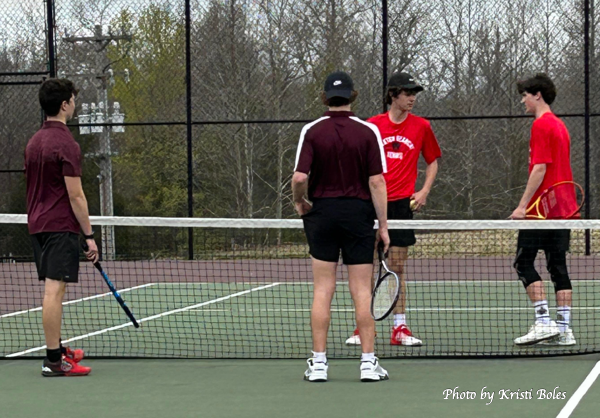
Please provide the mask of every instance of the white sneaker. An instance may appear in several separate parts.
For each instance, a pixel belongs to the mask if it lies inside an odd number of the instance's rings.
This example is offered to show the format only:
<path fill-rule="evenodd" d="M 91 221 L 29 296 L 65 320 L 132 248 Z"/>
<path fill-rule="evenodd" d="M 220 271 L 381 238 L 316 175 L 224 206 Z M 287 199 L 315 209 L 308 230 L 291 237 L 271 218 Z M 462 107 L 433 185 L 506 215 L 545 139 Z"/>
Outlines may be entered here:
<path fill-rule="evenodd" d="M 558 327 L 554 321 L 550 321 L 549 325 L 541 322 L 535 322 L 531 327 L 527 334 L 521 337 L 516 338 L 513 342 L 517 345 L 531 345 L 536 344 L 542 341 L 548 340 L 561 334 Z"/>
<path fill-rule="evenodd" d="M 307 360 L 308 368 L 304 374 L 304 380 L 307 380 L 311 382 L 326 382 L 327 378 L 328 364 L 321 362 L 315 362 L 313 357 Z"/>
<path fill-rule="evenodd" d="M 376 357 L 375 359 L 375 363 L 368 361 L 361 361 L 360 367 L 361 377 L 361 382 L 373 382 L 385 380 L 388 380 L 389 378 L 388 372 L 380 366 L 379 361 Z"/>
<path fill-rule="evenodd" d="M 576 344 L 576 340 L 574 336 L 573 332 L 571 328 L 567 328 L 565 332 L 560 334 L 560 335 L 544 341 L 540 342 L 539 345 L 554 346 L 558 345 L 559 346 L 570 346 Z"/>

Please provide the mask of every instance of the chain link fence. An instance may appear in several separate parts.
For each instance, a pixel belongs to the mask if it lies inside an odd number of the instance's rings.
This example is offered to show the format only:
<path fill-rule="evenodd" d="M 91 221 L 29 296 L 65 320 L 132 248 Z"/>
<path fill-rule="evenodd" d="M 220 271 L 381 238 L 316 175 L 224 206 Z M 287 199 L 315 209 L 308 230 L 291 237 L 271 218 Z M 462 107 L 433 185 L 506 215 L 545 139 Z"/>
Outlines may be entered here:
<path fill-rule="evenodd" d="M 318 98 L 325 75 L 339 68 L 352 74 L 360 94 L 354 109 L 359 116 L 368 117 L 383 111 L 382 92 L 386 78 L 394 71 L 410 71 L 427 89 L 419 95 L 414 113 L 429 117 L 443 151 L 439 175 L 422 217 L 448 219 L 499 219 L 508 216 L 519 199 L 526 182 L 530 118 L 524 118 L 515 85 L 516 80 L 543 70 L 557 82 L 558 97 L 553 110 L 563 115 L 572 136 L 572 162 L 576 182 L 585 183 L 586 140 L 590 140 L 590 161 L 600 158 L 599 130 L 600 97 L 596 71 L 598 14 L 591 0 L 589 37 L 590 82 L 586 84 L 584 0 L 402 0 L 390 2 L 378 0 L 104 0 L 29 0 L 20 2 L 0 2 L 0 99 L 3 108 L 0 120 L 0 170 L 21 170 L 24 145 L 41 123 L 36 84 L 49 75 L 54 62 L 58 76 L 70 77 L 80 87 L 78 118 L 70 123 L 85 156 L 84 184 L 92 214 L 107 214 L 108 205 L 115 215 L 282 218 L 294 217 L 290 185 L 297 140 L 303 123 L 317 117 L 325 110 Z M 0 173 L 0 213 L 24 212 L 24 183 L 20 173 Z M 590 165 L 591 218 L 599 217 L 600 168 Z M 99 133 L 86 133 L 85 122 L 117 123 L 115 102 L 125 117 L 124 132 L 114 132 L 114 126 L 95 126 Z M 585 136 L 586 87 L 590 93 L 590 134 Z M 49 47 L 47 27 L 52 28 L 55 49 Z M 93 104 L 101 119 L 88 118 Z"/>

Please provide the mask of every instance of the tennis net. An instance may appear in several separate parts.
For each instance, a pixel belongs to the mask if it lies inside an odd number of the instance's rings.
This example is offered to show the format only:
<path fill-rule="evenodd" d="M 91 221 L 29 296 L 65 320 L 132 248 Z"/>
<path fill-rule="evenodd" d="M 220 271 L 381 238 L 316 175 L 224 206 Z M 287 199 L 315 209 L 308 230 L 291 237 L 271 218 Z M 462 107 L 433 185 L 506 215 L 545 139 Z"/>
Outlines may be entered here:
<path fill-rule="evenodd" d="M 101 263 L 142 326 L 135 330 L 92 265 L 82 260 L 78 285 L 69 286 L 64 305 L 63 342 L 83 348 L 90 357 L 211 358 L 303 358 L 311 353 L 310 312 L 312 297 L 312 272 L 301 220 L 201 219 L 92 217 L 94 226 L 114 226 L 115 258 Z M 423 340 L 422 347 L 390 346 L 391 318 L 377 324 L 376 352 L 383 357 L 532 356 L 600 352 L 600 221 L 415 221 L 406 222 L 392 221 L 391 228 L 415 228 L 418 243 L 410 249 L 406 266 L 408 323 L 415 336 Z M 526 333 L 536 317 L 512 266 L 519 227 L 551 229 L 570 228 L 571 243 L 567 261 L 574 290 L 571 326 L 578 342 L 573 346 L 514 346 L 513 339 Z M 40 310 L 44 286 L 38 282 L 24 215 L 0 215 L 0 358 L 41 357 L 45 353 Z M 357 357 L 361 348 L 344 344 L 356 327 L 345 267 L 338 268 L 337 290 L 332 306 L 332 321 L 328 341 L 329 358 Z M 556 301 L 543 254 L 539 255 L 535 265 L 545 282 L 552 319 L 556 318 Z M 590 231 L 592 255 L 585 255 L 586 230 Z M 193 231 L 193 260 L 188 260 L 189 230 Z"/>

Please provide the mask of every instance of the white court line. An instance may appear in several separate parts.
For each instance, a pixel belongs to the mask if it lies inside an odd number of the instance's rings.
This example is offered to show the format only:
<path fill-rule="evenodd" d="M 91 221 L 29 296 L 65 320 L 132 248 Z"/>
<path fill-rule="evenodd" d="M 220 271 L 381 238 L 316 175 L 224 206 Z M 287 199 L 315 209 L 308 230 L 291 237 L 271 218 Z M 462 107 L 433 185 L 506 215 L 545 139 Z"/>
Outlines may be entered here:
<path fill-rule="evenodd" d="M 569 418 L 583 397 L 587 392 L 593 384 L 600 374 L 600 360 L 591 371 L 586 378 L 575 392 L 568 401 L 556 418 Z"/>
<path fill-rule="evenodd" d="M 200 307 L 220 302 L 232 298 L 260 290 L 262 290 L 282 284 L 280 283 L 272 283 L 272 284 L 251 289 L 239 292 L 215 299 L 186 307 L 173 310 L 154 315 L 138 320 L 138 323 L 142 323 L 148 321 L 191 310 Z M 132 326 L 131 321 L 117 326 L 107 328 L 83 335 L 64 340 L 63 342 L 67 343 L 84 339 L 111 331 L 112 331 Z M 16 357 L 38 351 L 45 349 L 46 345 L 11 354 L 6 356 L 7 358 L 12 357 Z"/>
<path fill-rule="evenodd" d="M 106 293 L 95 295 L 79 299 L 65 302 L 64 301 L 62 305 L 64 306 L 94 299 L 100 298 L 108 295 L 112 295 L 111 291 Z M 24 310 L 7 314 L 1 315 L 0 319 L 38 311 L 42 311 L 42 307 L 38 307 L 27 310 Z M 157 283 L 150 283 L 142 285 L 123 289 L 118 292 L 123 293 L 142 288 L 155 285 Z"/>
<path fill-rule="evenodd" d="M 531 310 L 531 307 L 484 307 L 482 308 L 407 308 L 406 311 L 421 312 L 427 312 L 470 311 L 513 311 L 518 310 L 520 311 Z M 276 309 L 274 308 L 258 308 L 254 309 L 237 309 L 236 312 L 310 312 L 311 308 L 299 308 L 301 309 L 287 308 Z M 232 309 L 195 309 L 191 312 L 232 312 Z M 349 308 L 345 309 L 341 308 L 332 308 L 331 312 L 354 312 L 354 308 Z M 600 310 L 600 307 L 572 307 L 571 310 Z M 556 309 L 551 307 L 551 311 Z"/>
<path fill-rule="evenodd" d="M 432 280 L 431 281 L 425 280 L 413 281 L 409 280 L 405 282 L 410 285 L 426 285 L 428 286 L 450 284 L 454 285 L 459 284 L 481 284 L 513 286 L 515 283 L 519 283 L 517 279 L 513 280 L 442 280 L 438 281 Z M 259 281 L 255 282 L 237 282 L 234 281 L 230 282 L 174 282 L 154 283 L 158 285 L 171 285 L 175 286 L 196 285 L 208 285 L 221 284 L 225 285 L 229 284 L 240 285 L 257 285 L 270 284 L 274 282 Z M 278 282 L 283 285 L 313 285 L 313 281 L 291 281 L 289 282 Z M 574 285 L 582 284 L 590 282 L 595 283 L 600 282 L 600 280 L 592 279 L 588 280 L 573 280 Z M 348 280 L 343 281 L 337 281 L 335 285 L 348 285 Z"/>

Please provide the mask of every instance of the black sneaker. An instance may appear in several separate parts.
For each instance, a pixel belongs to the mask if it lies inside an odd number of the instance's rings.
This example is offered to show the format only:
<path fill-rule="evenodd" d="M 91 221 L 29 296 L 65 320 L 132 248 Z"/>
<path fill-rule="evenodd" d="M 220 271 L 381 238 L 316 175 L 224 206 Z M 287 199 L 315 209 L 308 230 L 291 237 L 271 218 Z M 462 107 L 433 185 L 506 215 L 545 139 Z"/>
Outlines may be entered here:
<path fill-rule="evenodd" d="M 46 377 L 65 376 L 67 371 L 71 366 L 67 363 L 62 361 L 62 359 L 56 362 L 50 362 L 48 358 L 44 358 L 42 370 L 42 375 Z"/>

